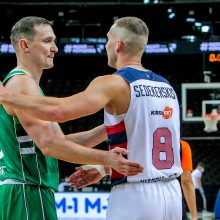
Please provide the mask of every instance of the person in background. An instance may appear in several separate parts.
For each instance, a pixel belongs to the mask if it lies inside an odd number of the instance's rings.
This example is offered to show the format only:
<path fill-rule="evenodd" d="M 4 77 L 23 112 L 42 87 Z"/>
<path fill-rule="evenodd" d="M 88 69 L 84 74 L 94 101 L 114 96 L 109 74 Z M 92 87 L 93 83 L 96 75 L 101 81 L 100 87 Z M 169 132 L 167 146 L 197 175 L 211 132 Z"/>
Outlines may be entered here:
<path fill-rule="evenodd" d="M 203 162 L 199 162 L 197 165 L 195 170 L 193 170 L 192 175 L 193 182 L 196 193 L 196 197 L 197 211 L 199 212 L 206 211 L 206 199 L 205 194 L 202 183 L 202 176 L 205 169 L 205 166 Z"/>
<path fill-rule="evenodd" d="M 68 177 L 65 177 L 65 179 L 61 179 L 61 180 L 58 187 L 58 192 L 65 192 L 65 187 L 69 187 L 69 184 L 67 183 Z"/>

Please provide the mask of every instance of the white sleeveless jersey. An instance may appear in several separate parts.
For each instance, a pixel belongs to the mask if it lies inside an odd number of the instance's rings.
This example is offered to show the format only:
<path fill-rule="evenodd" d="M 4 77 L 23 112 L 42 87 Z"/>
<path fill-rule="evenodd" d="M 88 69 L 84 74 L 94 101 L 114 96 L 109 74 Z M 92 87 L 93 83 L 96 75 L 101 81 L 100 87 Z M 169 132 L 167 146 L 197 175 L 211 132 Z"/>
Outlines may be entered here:
<path fill-rule="evenodd" d="M 120 147 L 128 149 L 129 153 L 127 157 L 130 160 L 139 162 L 144 168 L 144 172 L 134 176 L 126 177 L 113 170 L 111 178 L 112 180 L 112 185 L 127 182 L 149 182 L 164 181 L 178 177 L 182 171 L 180 159 L 180 131 L 179 110 L 179 106 L 176 93 L 167 80 L 151 71 L 146 70 L 146 71 L 135 69 L 130 67 L 126 67 L 118 71 L 115 74 L 119 75 L 125 79 L 130 85 L 131 96 L 129 108 L 126 114 L 117 116 L 108 114 L 105 110 L 104 115 L 104 122 L 108 136 L 109 144 L 109 149 Z"/>

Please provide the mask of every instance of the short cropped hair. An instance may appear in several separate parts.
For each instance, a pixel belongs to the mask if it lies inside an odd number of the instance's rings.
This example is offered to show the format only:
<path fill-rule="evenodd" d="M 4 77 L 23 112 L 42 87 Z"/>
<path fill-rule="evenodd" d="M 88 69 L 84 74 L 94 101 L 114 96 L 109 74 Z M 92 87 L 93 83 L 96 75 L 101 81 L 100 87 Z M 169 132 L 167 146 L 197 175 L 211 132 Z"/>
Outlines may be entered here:
<path fill-rule="evenodd" d="M 130 53 L 134 55 L 138 53 L 143 53 L 144 50 L 147 43 L 149 34 L 149 30 L 145 22 L 139 18 L 135 17 L 123 17 L 116 20 L 115 19 L 114 26 L 115 24 L 116 28 L 123 29 L 125 30 L 123 35 L 123 39 L 125 43 L 125 46 Z"/>
<path fill-rule="evenodd" d="M 48 25 L 52 26 L 53 24 L 53 22 L 41 17 L 29 16 L 21 19 L 15 23 L 11 30 L 11 34 L 10 36 L 11 42 L 15 50 L 17 50 L 18 46 L 18 42 L 21 38 L 25 38 L 31 41 L 32 41 L 35 35 L 36 35 L 36 31 L 35 27 L 37 26 L 44 25 Z"/>
<path fill-rule="evenodd" d="M 139 18 L 135 17 L 123 17 L 116 20 L 115 20 L 114 24 L 118 25 L 116 26 L 118 27 L 122 27 L 134 33 L 135 34 L 148 37 L 149 33 L 149 32 L 148 28 L 145 22 Z"/>

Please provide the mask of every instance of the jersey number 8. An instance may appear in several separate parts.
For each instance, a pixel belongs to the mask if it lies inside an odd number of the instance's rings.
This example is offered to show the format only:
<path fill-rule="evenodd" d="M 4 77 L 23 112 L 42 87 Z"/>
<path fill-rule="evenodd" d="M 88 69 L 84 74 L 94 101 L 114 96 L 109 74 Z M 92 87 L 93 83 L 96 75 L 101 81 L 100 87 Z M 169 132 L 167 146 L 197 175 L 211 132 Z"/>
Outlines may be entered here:
<path fill-rule="evenodd" d="M 165 169 L 169 169 L 173 166 L 174 162 L 174 158 L 172 144 L 172 135 L 169 129 L 167 128 L 157 128 L 153 135 L 153 141 L 152 158 L 153 164 L 158 170 Z"/>

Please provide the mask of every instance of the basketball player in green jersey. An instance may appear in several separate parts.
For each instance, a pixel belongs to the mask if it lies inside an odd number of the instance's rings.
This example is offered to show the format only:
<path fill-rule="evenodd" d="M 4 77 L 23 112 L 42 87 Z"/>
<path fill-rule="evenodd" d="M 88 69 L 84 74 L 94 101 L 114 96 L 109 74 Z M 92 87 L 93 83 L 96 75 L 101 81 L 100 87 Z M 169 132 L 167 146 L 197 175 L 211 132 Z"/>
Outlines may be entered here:
<path fill-rule="evenodd" d="M 53 191 L 56 191 L 58 187 L 58 171 L 57 160 L 55 158 L 74 163 L 88 164 L 100 164 L 110 166 L 125 175 L 134 175 L 143 171 L 143 169 L 138 163 L 126 160 L 122 155 L 128 153 L 125 149 L 117 148 L 112 151 L 104 151 L 87 148 L 78 144 L 83 144 L 87 146 L 98 144 L 104 134 L 101 127 L 88 131 L 90 138 L 85 140 L 83 138 L 86 132 L 65 136 L 62 132 L 58 124 L 33 118 L 22 111 L 2 104 L 0 107 L 0 220 L 53 220 L 57 219 L 54 196 Z M 25 17 L 17 22 L 13 27 L 11 33 L 11 41 L 15 50 L 17 59 L 17 67 L 8 74 L 3 81 L 3 85 L 7 88 L 20 93 L 39 96 L 43 94 L 39 86 L 39 81 L 44 69 L 48 69 L 53 67 L 53 59 L 55 54 L 58 50 L 54 42 L 55 36 L 50 22 L 44 18 L 34 17 Z M 92 134 L 100 134 L 95 138 Z M 73 142 L 77 140 L 77 144 Z"/>

